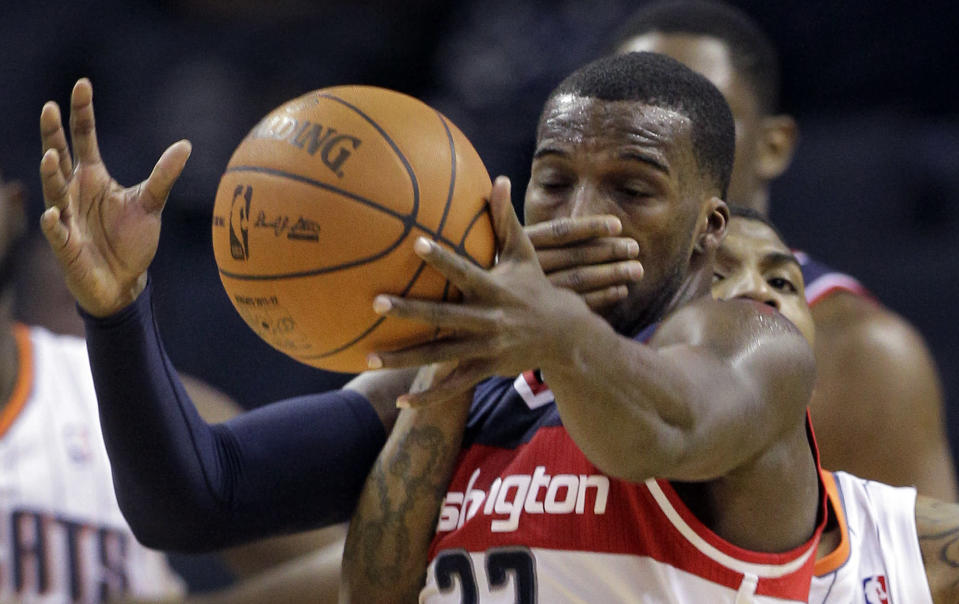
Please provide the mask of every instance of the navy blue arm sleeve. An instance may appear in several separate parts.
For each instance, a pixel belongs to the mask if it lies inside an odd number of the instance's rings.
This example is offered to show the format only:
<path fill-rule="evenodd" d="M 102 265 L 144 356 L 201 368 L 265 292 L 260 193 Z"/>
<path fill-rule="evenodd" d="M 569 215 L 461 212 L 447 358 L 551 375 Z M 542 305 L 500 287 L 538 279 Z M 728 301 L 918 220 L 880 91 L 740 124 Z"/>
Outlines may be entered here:
<path fill-rule="evenodd" d="M 198 414 L 164 351 L 152 310 L 149 285 L 136 302 L 115 315 L 100 319 L 84 314 L 88 351 L 99 404 L 101 423 L 121 510 L 140 541 L 153 548 L 192 552 L 207 551 L 267 536 L 317 527 L 349 519 L 368 472 L 385 441 L 385 430 L 368 400 L 357 392 L 342 390 L 295 398 L 267 405 L 217 425 L 207 424 Z"/>

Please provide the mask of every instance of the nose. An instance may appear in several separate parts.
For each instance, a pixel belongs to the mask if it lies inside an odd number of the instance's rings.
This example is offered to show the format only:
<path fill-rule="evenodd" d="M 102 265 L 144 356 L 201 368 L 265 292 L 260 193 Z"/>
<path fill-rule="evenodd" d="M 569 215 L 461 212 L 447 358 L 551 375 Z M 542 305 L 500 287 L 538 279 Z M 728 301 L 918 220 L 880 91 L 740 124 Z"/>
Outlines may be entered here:
<path fill-rule="evenodd" d="M 577 185 L 573 190 L 569 205 L 570 216 L 574 218 L 593 216 L 603 214 L 615 214 L 609 206 L 601 197 L 595 187 L 588 182 L 584 182 Z"/>
<path fill-rule="evenodd" d="M 778 310 L 781 310 L 781 304 L 780 299 L 762 276 L 751 271 L 748 271 L 737 276 L 726 296 L 722 296 L 726 299 L 748 299 L 768 305 Z"/>

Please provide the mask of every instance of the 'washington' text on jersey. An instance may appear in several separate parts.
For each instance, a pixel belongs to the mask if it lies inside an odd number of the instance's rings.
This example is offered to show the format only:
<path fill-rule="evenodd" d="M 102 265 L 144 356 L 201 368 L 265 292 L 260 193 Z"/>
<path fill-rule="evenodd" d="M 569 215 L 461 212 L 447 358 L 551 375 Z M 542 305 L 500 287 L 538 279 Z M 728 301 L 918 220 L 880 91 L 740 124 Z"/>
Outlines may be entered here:
<path fill-rule="evenodd" d="M 491 532 L 511 532 L 518 529 L 521 514 L 583 514 L 586 510 L 587 490 L 594 488 L 592 512 L 598 515 L 605 514 L 609 488 L 609 478 L 600 474 L 558 474 L 551 476 L 545 472 L 545 466 L 537 466 L 532 474 L 515 474 L 493 480 L 488 491 L 473 488 L 481 474 L 478 468 L 473 472 L 468 483 L 466 493 L 451 491 L 447 493 L 442 506 L 437 531 L 442 532 L 452 531 L 480 512 L 487 516 L 506 515 L 506 519 L 491 520 L 490 527 Z"/>

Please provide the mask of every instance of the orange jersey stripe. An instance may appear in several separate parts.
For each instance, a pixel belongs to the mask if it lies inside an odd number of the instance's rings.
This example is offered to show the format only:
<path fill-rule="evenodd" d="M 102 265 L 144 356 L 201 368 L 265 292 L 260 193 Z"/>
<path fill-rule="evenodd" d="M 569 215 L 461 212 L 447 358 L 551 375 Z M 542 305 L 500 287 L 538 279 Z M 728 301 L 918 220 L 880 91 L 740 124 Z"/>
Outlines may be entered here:
<path fill-rule="evenodd" d="M 10 397 L 0 414 L 0 438 L 4 435 L 12 425 L 24 407 L 31 391 L 33 380 L 33 368 L 32 347 L 29 335 L 29 330 L 25 325 L 15 324 L 13 328 L 18 354 L 18 372 L 17 379 Z"/>
<path fill-rule="evenodd" d="M 831 552 L 825 556 L 815 561 L 814 571 L 815 576 L 822 576 L 836 570 L 848 559 L 850 551 L 850 542 L 848 532 L 848 527 L 839 493 L 832 473 L 824 470 L 821 473 L 823 483 L 827 491 L 829 507 L 836 517 L 837 522 L 840 528 L 841 539 L 839 545 Z"/>

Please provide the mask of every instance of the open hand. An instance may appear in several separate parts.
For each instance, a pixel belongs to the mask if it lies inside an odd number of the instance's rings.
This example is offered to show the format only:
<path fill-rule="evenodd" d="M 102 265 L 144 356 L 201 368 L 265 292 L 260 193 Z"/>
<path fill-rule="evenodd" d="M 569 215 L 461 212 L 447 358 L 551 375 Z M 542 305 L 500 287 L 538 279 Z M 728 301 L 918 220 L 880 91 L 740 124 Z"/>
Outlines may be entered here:
<path fill-rule="evenodd" d="M 75 84 L 71 97 L 70 133 L 75 154 L 71 157 L 58 105 L 52 101 L 44 104 L 40 120 L 43 154 L 40 164 L 40 173 L 46 209 L 41 218 L 41 227 L 56 256 L 68 287 L 82 308 L 93 316 L 108 316 L 130 304 L 145 287 L 147 269 L 155 254 L 159 240 L 160 215 L 172 186 L 180 174 L 191 151 L 190 142 L 179 141 L 168 148 L 161 156 L 149 177 L 136 186 L 124 188 L 111 177 L 101 159 L 97 142 L 92 101 L 92 87 L 88 79 L 81 79 Z"/>
<path fill-rule="evenodd" d="M 414 247 L 417 254 L 442 274 L 463 293 L 463 302 L 455 303 L 411 299 L 380 294 L 374 301 L 374 309 L 382 314 L 425 322 L 450 335 L 441 339 L 398 351 L 377 353 L 369 357 L 371 368 L 420 366 L 441 362 L 457 361 L 455 369 L 424 391 L 403 396 L 399 401 L 400 405 L 415 407 L 448 400 L 491 375 L 514 375 L 533 366 L 548 355 L 561 355 L 565 352 L 552 345 L 550 336 L 562 330 L 565 323 L 579 314 L 593 315 L 585 302 L 573 291 L 553 286 L 544 274 L 532 244 L 515 215 L 510 199 L 508 179 L 500 177 L 493 186 L 490 203 L 499 254 L 497 265 L 486 271 L 428 239 L 419 237 Z"/>

